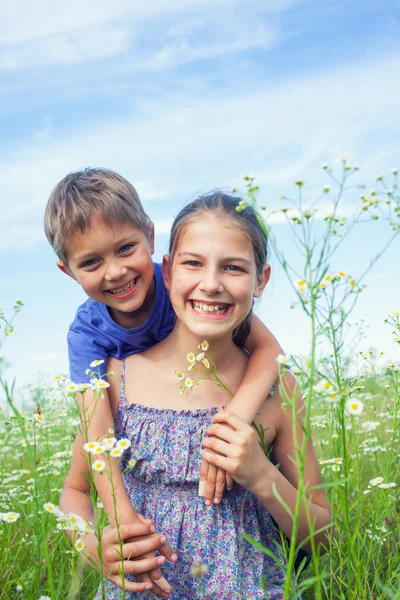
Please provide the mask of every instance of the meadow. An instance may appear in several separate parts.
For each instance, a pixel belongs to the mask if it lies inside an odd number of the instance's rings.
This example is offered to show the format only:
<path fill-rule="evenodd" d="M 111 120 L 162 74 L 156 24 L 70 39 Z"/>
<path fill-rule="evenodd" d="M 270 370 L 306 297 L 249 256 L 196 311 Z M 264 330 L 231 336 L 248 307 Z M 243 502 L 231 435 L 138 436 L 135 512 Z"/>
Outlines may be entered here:
<path fill-rule="evenodd" d="M 355 374 L 346 343 L 346 326 L 358 297 L 364 288 L 363 277 L 332 269 L 333 256 L 339 244 L 350 235 L 355 222 L 383 219 L 388 223 L 388 243 L 399 231 L 400 202 L 397 187 L 397 170 L 393 168 L 391 186 L 387 185 L 384 176 L 377 177 L 377 189 L 359 192 L 360 202 L 351 221 L 341 216 L 341 204 L 347 190 L 351 189 L 351 177 L 357 169 L 342 159 L 338 176 L 327 165 L 323 167 L 333 184 L 321 190 L 319 198 L 325 201 L 325 216 L 318 215 L 318 203 L 305 203 L 303 181 L 296 182 L 295 200 L 283 198 L 283 211 L 304 255 L 302 271 L 292 268 L 268 231 L 275 254 L 293 285 L 299 311 L 303 309 L 310 319 L 311 345 L 306 356 L 280 357 L 280 363 L 289 363 L 301 386 L 305 404 L 305 439 L 312 435 L 332 513 L 330 550 L 321 557 L 314 547 L 309 566 L 297 573 L 302 598 L 324 600 L 400 599 L 400 513 L 399 472 L 400 364 L 396 361 L 389 363 L 374 350 L 360 354 L 362 368 Z M 68 472 L 72 445 L 79 422 L 75 399 L 76 386 L 61 374 L 50 386 L 32 387 L 26 390 L 27 401 L 22 405 L 3 368 L 0 372 L 0 382 L 8 402 L 0 413 L 0 599 L 57 600 L 89 599 L 93 597 L 99 585 L 99 574 L 82 563 L 79 553 L 84 552 L 84 530 L 78 530 L 76 545 L 69 542 L 62 529 L 73 528 L 73 519 L 59 513 L 57 507 L 64 480 Z M 285 548 L 288 572 L 284 600 L 294 597 L 291 581 L 298 544 L 296 537 L 298 516 L 307 486 L 300 475 L 298 504 L 292 517 L 294 525 L 291 542 Z M 245 179 L 246 197 L 239 205 L 239 211 L 251 204 L 265 227 L 269 219 L 266 209 L 257 205 L 258 188 L 250 176 Z M 4 344 L 15 326 L 14 320 L 23 304 L 19 302 L 10 316 L 0 312 L 0 343 Z M 393 312 L 381 326 L 400 345 L 400 312 Z M 304 465 L 305 446 L 299 442 L 295 459 L 301 476 Z M 330 350 L 322 356 L 318 352 L 319 339 L 324 339 Z M 380 259 L 380 251 L 371 261 Z M 326 198 L 331 204 L 326 212 Z"/>

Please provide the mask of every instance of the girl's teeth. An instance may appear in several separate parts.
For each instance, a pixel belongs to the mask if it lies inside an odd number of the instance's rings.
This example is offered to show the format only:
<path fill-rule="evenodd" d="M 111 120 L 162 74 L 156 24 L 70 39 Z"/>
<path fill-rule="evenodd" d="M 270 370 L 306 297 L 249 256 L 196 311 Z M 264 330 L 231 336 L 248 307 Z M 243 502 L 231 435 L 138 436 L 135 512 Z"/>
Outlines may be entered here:
<path fill-rule="evenodd" d="M 227 312 L 228 308 L 227 306 L 214 305 L 200 304 L 193 302 L 193 307 L 197 312 L 204 313 L 209 313 L 214 312 L 220 314 Z"/>

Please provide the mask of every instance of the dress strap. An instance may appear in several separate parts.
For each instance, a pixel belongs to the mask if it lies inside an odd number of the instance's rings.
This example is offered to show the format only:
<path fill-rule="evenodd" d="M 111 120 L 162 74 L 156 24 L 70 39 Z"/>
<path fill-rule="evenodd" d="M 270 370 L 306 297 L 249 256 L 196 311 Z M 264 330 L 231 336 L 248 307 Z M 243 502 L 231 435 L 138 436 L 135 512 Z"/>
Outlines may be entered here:
<path fill-rule="evenodd" d="M 125 386 L 126 366 L 126 359 L 122 359 L 121 364 L 121 371 L 120 392 L 120 404 L 126 406 L 127 404 L 125 393 Z"/>

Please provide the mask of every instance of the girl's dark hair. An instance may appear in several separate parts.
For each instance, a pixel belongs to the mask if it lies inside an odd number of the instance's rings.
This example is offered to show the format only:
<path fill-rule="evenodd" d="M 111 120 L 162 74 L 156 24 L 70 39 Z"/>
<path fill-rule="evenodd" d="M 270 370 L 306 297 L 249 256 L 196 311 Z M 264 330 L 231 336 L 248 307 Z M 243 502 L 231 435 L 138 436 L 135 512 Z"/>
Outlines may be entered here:
<path fill-rule="evenodd" d="M 268 247 L 267 238 L 259 223 L 252 207 L 247 207 L 240 212 L 236 210 L 242 198 L 217 190 L 212 192 L 202 195 L 184 207 L 177 216 L 174 221 L 171 229 L 169 251 L 170 258 L 172 261 L 183 229 L 198 216 L 214 214 L 229 221 L 232 226 L 238 229 L 248 237 L 252 247 L 258 278 L 262 275 L 264 266 L 268 260 Z M 244 345 L 251 328 L 250 321 L 252 309 L 243 321 L 233 332 L 233 340 L 240 348 Z"/>

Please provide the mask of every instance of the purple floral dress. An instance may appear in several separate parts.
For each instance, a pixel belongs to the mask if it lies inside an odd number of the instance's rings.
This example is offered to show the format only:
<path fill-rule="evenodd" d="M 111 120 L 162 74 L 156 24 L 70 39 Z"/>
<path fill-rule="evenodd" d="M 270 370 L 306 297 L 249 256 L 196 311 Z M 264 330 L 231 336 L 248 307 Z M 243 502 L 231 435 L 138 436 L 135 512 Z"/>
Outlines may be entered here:
<path fill-rule="evenodd" d="M 279 600 L 283 598 L 284 572 L 285 561 L 278 532 L 269 514 L 256 497 L 237 484 L 229 491 L 225 491 L 221 504 L 207 507 L 198 495 L 201 441 L 205 432 L 218 408 L 176 411 L 171 409 L 160 409 L 127 403 L 124 391 L 125 366 L 122 362 L 120 403 L 115 419 L 115 437 L 128 437 L 133 445 L 124 453 L 121 463 L 125 486 L 135 510 L 154 520 L 156 529 L 168 536 L 168 542 L 178 555 L 177 563 L 167 562 L 162 568 L 162 572 L 174 589 L 170 600 L 235 600 L 262 599 Z M 245 531 L 275 554 L 280 564 L 255 549 L 240 535 Z M 121 589 L 105 579 L 106 596 L 108 600 L 122 599 Z M 192 576 L 190 570 L 195 561 L 207 565 L 208 569 L 200 580 Z M 150 592 L 126 593 L 126 599 L 154 600 L 156 596 Z M 264 593 L 261 583 L 261 576 L 265 577 L 268 596 Z M 126 468 L 130 459 L 136 459 L 134 469 Z M 100 589 L 94 600 L 101 599 Z"/>

